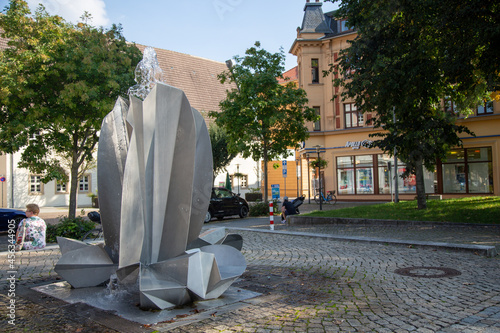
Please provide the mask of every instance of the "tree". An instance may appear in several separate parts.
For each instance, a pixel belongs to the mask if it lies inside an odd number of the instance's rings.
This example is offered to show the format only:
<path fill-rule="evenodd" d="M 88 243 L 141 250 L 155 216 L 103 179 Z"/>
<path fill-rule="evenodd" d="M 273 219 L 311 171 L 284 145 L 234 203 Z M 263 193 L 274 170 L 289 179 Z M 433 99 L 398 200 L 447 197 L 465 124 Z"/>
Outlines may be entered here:
<path fill-rule="evenodd" d="M 480 79 L 485 77 L 476 72 L 474 85 L 460 80 L 461 75 L 455 75 L 457 63 L 449 61 L 466 61 L 448 57 L 446 47 L 452 43 L 443 41 L 450 36 L 442 35 L 438 24 L 440 11 L 436 10 L 437 0 L 416 1 L 392 0 L 363 1 L 343 0 L 337 16 L 347 18 L 347 23 L 356 28 L 358 35 L 346 49 L 342 50 L 339 67 L 332 66 L 330 71 L 339 71 L 342 78 L 334 80 L 336 85 L 344 88 L 342 94 L 343 99 L 353 99 L 359 111 L 376 111 L 377 115 L 373 120 L 374 127 L 384 130 L 370 136 L 383 138 L 374 141 L 373 145 L 390 154 L 397 148 L 398 156 L 407 166 L 405 176 L 411 173 L 416 175 L 418 209 L 426 208 L 424 181 L 424 166 L 430 170 L 434 169 L 437 159 L 445 160 L 446 154 L 452 147 L 462 145 L 458 134 L 464 132 L 472 134 L 468 129 L 455 123 L 458 114 L 445 112 L 442 101 L 445 97 L 457 103 L 462 114 L 468 114 L 476 104 L 488 97 L 487 86 Z M 468 59 L 473 62 L 478 58 Z"/>
<path fill-rule="evenodd" d="M 53 179 L 65 181 L 70 177 L 70 194 L 69 217 L 75 217 L 79 172 L 86 162 L 92 161 L 103 117 L 112 109 L 117 97 L 126 94 L 127 88 L 134 83 L 134 66 L 141 58 L 141 52 L 132 44 L 127 44 L 121 33 L 121 27 L 115 25 L 109 30 L 95 28 L 85 23 L 74 25 L 67 23 L 60 17 L 48 15 L 42 5 L 32 17 L 25 1 L 11 0 L 5 15 L 0 16 L 0 27 L 4 30 L 3 37 L 9 39 L 8 48 L 0 53 L 0 72 L 2 79 L 0 94 L 2 125 L 0 132 L 0 152 L 12 153 L 22 150 L 20 166 L 29 169 L 31 173 L 43 174 L 42 181 L 47 182 Z M 71 167 L 68 176 L 62 165 L 64 160 L 69 160 Z M 88 13 L 83 19 L 89 19 Z"/>
<path fill-rule="evenodd" d="M 249 48 L 246 52 L 244 57 L 235 56 L 236 64 L 228 71 L 221 73 L 218 77 L 221 83 L 230 82 L 235 82 L 238 88 L 227 92 L 227 98 L 220 103 L 221 112 L 211 112 L 210 116 L 215 118 L 215 122 L 227 131 L 229 142 L 229 152 L 240 153 L 246 158 L 251 156 L 255 161 L 262 159 L 264 163 L 264 198 L 267 203 L 268 195 L 267 162 L 275 158 L 286 156 L 288 148 L 298 147 L 298 143 L 308 138 L 308 131 L 305 125 L 305 121 L 315 121 L 318 117 L 312 108 L 306 106 L 308 101 L 304 90 L 296 88 L 291 82 L 284 86 L 278 83 L 277 78 L 281 78 L 284 71 L 284 55 L 283 50 L 273 54 L 261 48 L 260 43 L 256 42 L 254 47 Z"/>
<path fill-rule="evenodd" d="M 228 138 L 227 134 L 224 129 L 212 123 L 209 127 L 208 131 L 210 138 L 212 147 L 213 163 L 213 180 L 219 174 L 225 170 L 232 160 L 236 157 L 237 153 L 230 153 L 228 150 Z"/>

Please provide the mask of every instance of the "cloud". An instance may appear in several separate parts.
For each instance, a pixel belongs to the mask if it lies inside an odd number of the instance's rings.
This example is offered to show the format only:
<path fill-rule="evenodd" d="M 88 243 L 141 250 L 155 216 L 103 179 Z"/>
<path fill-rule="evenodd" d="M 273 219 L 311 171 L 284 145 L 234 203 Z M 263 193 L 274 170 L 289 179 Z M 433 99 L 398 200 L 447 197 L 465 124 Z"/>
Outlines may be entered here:
<path fill-rule="evenodd" d="M 83 1 L 65 0 L 27 0 L 29 6 L 33 13 L 40 3 L 45 6 L 47 12 L 53 15 L 58 15 L 62 17 L 67 21 L 74 23 L 78 22 L 85 11 L 89 12 L 92 17 L 92 21 L 89 23 L 95 26 L 107 26 L 110 22 L 106 10 L 104 0 L 87 0 Z"/>

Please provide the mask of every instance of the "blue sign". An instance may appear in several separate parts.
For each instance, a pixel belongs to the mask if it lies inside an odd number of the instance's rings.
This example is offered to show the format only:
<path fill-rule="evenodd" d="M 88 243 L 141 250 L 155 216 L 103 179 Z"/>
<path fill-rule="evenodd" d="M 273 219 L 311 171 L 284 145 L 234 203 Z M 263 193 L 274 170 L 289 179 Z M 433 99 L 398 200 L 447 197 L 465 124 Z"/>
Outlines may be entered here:
<path fill-rule="evenodd" d="M 5 177 L 1 177 L 0 180 L 0 182 L 5 182 L 6 180 L 6 178 Z"/>
<path fill-rule="evenodd" d="M 286 178 L 287 176 L 287 162 L 288 161 L 284 160 L 282 162 L 282 172 L 283 178 Z"/>
<path fill-rule="evenodd" d="M 279 184 L 273 184 L 271 185 L 272 193 L 272 199 L 275 200 L 279 200 L 280 196 L 280 189 Z"/>

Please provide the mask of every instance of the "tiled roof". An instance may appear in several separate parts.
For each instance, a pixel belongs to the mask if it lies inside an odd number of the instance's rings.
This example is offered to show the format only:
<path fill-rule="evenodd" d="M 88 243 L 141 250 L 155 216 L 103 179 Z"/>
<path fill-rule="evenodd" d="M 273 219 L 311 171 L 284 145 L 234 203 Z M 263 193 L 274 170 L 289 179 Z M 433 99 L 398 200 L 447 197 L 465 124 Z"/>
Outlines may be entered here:
<path fill-rule="evenodd" d="M 217 79 L 217 75 L 228 69 L 224 63 L 167 50 L 155 48 L 160 67 L 163 71 L 163 81 L 168 84 L 184 91 L 192 107 L 201 112 L 216 111 L 220 111 L 219 104 L 226 96 L 226 90 L 235 87 L 235 85 L 226 84 L 222 85 Z M 7 48 L 7 39 L 0 37 L 0 50 Z M 145 45 L 135 44 L 142 51 L 145 49 Z M 208 124 L 210 122 L 204 114 Z"/>
<path fill-rule="evenodd" d="M 226 90 L 236 86 L 227 84 L 222 85 L 217 78 L 217 75 L 227 70 L 226 64 L 220 62 L 163 49 L 154 48 L 157 54 L 158 61 L 163 73 L 163 81 L 170 85 L 183 90 L 192 106 L 199 111 L 220 111 L 219 104 L 226 96 Z M 143 52 L 146 46 L 138 44 L 135 45 Z"/>
<path fill-rule="evenodd" d="M 288 80 L 283 79 L 279 78 L 278 79 L 279 84 L 283 84 L 284 83 L 298 81 L 298 66 L 295 66 L 295 67 L 283 73 L 283 78 L 288 78 Z"/>
<path fill-rule="evenodd" d="M 318 3 L 306 3 L 304 10 L 305 12 L 303 19 L 302 25 L 300 31 L 302 33 L 330 33 L 332 32 L 326 21 L 321 7 L 323 3 L 316 2 Z"/>

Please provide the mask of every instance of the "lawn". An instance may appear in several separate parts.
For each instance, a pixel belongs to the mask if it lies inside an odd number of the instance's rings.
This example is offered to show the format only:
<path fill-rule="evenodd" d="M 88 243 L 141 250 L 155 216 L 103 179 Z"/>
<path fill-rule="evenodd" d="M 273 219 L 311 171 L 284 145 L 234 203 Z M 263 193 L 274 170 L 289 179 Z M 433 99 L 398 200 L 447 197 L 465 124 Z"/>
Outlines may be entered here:
<path fill-rule="evenodd" d="M 468 197 L 468 198 L 441 200 L 427 200 L 427 210 L 417 210 L 417 201 L 404 201 L 397 203 L 392 203 L 378 204 L 348 208 L 320 211 L 315 211 L 301 215 L 306 216 L 332 217 L 377 219 L 396 220 L 430 221 L 482 224 L 500 224 L 500 197 Z"/>

